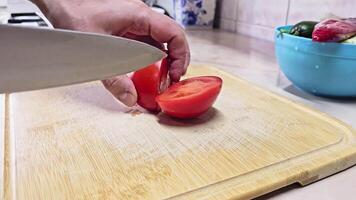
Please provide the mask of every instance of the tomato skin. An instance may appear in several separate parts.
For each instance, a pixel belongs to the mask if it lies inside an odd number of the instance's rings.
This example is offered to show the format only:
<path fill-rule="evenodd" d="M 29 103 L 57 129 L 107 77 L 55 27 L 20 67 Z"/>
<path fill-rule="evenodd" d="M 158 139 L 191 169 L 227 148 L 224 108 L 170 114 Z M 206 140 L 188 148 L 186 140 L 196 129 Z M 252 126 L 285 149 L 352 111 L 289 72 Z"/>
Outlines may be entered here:
<path fill-rule="evenodd" d="M 221 90 L 222 86 L 222 79 L 218 77 L 212 76 L 201 76 L 187 79 L 179 82 L 172 85 L 163 93 L 157 96 L 156 100 L 163 112 L 173 117 L 184 119 L 194 118 L 199 116 L 207 111 L 212 105 L 215 101 Z M 202 84 L 194 84 L 202 80 Z"/>
<path fill-rule="evenodd" d="M 168 77 L 168 72 L 169 64 L 167 58 L 160 61 L 150 65 L 133 73 L 131 78 L 134 84 L 138 94 L 138 98 L 137 103 L 142 107 L 152 112 L 156 112 L 160 111 L 160 107 L 158 105 L 155 100 L 156 96 L 158 95 L 163 91 L 170 85 L 170 81 Z"/>

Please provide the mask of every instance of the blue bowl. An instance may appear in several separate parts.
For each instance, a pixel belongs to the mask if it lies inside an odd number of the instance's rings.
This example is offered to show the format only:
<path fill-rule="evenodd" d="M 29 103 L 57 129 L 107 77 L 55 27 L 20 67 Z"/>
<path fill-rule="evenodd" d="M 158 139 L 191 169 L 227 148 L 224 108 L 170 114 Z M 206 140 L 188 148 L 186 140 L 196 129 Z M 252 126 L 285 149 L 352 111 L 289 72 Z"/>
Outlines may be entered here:
<path fill-rule="evenodd" d="M 289 80 L 297 87 L 314 94 L 322 96 L 343 97 L 356 97 L 356 44 L 331 43 L 322 43 L 314 42 L 310 39 L 296 36 L 284 33 L 281 33 L 281 29 L 287 30 L 291 28 L 291 26 L 276 27 L 275 34 L 275 48 L 277 60 L 281 69 Z"/>

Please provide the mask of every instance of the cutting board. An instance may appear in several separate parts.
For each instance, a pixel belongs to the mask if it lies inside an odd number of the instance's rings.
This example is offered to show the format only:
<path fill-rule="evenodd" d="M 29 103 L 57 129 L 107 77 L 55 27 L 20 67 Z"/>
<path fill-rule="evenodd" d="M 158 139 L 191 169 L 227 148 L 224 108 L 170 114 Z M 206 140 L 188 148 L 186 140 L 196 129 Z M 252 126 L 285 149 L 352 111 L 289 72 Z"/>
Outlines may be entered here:
<path fill-rule="evenodd" d="M 96 82 L 67 87 L 9 95 L 6 101 L 7 120 L 5 126 L 5 154 L 4 191 L 8 199 L 185 199 L 246 199 L 253 198 L 293 183 L 308 184 L 356 164 L 356 155 L 355 132 L 348 126 L 326 115 L 291 101 L 255 86 L 248 82 L 213 68 L 202 66 L 191 66 L 187 76 L 210 75 L 220 76 L 224 81 L 223 89 L 213 108 L 200 118 L 192 120 L 177 120 L 162 114 L 157 116 L 145 112 L 139 108 L 126 108 L 113 99 L 100 83 Z"/>
<path fill-rule="evenodd" d="M 5 127 L 5 95 L 1 94 L 0 95 L 0 138 L 0 173 L 0 188 L 4 188 L 4 172 L 5 174 L 4 167 L 4 162 L 5 142 L 5 133 L 4 135 Z M 0 189 L 0 197 L 3 197 L 3 189 Z"/>

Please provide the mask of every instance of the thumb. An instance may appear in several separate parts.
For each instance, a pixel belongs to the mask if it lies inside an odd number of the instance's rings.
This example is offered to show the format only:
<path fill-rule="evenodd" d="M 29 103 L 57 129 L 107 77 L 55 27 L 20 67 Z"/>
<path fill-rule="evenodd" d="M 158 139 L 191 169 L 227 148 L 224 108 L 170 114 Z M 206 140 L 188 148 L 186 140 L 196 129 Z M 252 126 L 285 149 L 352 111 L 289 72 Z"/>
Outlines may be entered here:
<path fill-rule="evenodd" d="M 102 81 L 102 82 L 105 88 L 117 99 L 127 106 L 132 106 L 136 104 L 137 100 L 137 93 L 133 83 L 131 79 L 126 75 L 120 75 L 122 76 L 118 76 L 108 79 Z"/>

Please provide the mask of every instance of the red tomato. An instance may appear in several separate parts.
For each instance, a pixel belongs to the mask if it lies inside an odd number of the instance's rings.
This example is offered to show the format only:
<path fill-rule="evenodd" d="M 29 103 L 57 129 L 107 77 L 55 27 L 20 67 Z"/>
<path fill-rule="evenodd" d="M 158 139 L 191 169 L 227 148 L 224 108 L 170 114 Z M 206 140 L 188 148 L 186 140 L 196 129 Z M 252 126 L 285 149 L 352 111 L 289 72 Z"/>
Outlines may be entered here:
<path fill-rule="evenodd" d="M 134 84 L 138 94 L 138 99 L 137 103 L 144 108 L 150 111 L 155 112 L 159 111 L 160 109 L 158 105 L 155 100 L 155 97 L 165 90 L 170 85 L 170 81 L 168 77 L 168 72 L 169 64 L 167 59 L 163 59 L 163 60 L 150 65 L 142 69 L 135 72 L 131 78 Z"/>
<path fill-rule="evenodd" d="M 201 76 L 187 79 L 179 82 L 172 85 L 164 92 L 158 96 L 157 96 L 156 100 L 163 112 L 173 117 L 180 118 L 193 118 L 198 116 L 202 114 L 208 110 L 212 105 L 220 92 L 222 85 L 222 79 L 218 77 L 212 76 Z"/>

